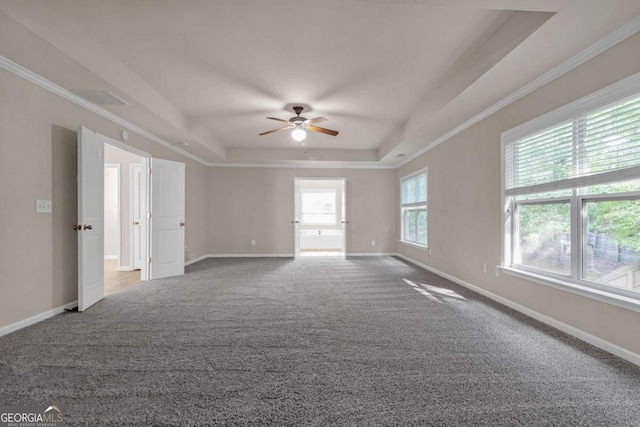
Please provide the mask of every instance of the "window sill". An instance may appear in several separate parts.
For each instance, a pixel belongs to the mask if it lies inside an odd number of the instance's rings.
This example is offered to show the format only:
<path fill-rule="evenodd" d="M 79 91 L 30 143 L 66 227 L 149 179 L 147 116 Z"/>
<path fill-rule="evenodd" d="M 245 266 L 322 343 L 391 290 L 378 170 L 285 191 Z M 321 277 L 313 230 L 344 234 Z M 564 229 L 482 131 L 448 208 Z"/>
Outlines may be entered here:
<path fill-rule="evenodd" d="M 398 241 L 402 244 L 418 249 L 426 251 L 428 251 L 429 247 L 427 246 L 412 242 L 405 241 L 403 240 Z"/>
<path fill-rule="evenodd" d="M 498 267 L 507 274 L 544 285 L 592 299 L 634 311 L 640 312 L 640 299 L 630 297 L 621 295 L 615 293 L 593 288 L 579 284 L 548 277 L 538 274 L 510 267 Z"/>

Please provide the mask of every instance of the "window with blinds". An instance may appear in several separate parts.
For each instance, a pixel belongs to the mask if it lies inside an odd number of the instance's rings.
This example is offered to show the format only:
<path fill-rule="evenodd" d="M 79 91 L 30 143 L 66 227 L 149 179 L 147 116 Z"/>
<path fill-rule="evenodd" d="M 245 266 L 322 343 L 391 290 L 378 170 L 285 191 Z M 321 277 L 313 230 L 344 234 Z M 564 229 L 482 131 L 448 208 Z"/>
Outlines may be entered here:
<path fill-rule="evenodd" d="M 623 176 L 637 175 L 640 170 L 640 95 L 586 114 L 579 115 L 570 120 L 535 134 L 512 142 L 505 146 L 505 170 L 507 195 L 538 193 L 618 180 Z"/>
<path fill-rule="evenodd" d="M 503 134 L 504 192 L 503 265 L 522 271 L 553 278 L 556 283 L 574 283 L 640 300 L 640 73 Z"/>
<path fill-rule="evenodd" d="M 427 196 L 428 198 L 427 174 L 426 169 L 413 175 L 406 177 L 401 180 L 401 219 L 402 241 L 423 246 L 427 246 Z"/>

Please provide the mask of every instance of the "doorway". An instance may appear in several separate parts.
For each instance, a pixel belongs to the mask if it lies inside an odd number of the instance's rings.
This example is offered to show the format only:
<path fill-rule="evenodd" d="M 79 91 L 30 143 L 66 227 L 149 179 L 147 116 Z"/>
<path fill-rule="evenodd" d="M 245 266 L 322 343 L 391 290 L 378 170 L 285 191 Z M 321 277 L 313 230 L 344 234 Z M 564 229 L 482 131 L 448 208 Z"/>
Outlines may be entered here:
<path fill-rule="evenodd" d="M 346 192 L 346 178 L 294 178 L 294 252 L 296 258 L 316 256 L 328 257 L 332 256 L 345 257 L 346 253 Z"/>
<path fill-rule="evenodd" d="M 146 188 L 142 188 L 143 179 L 141 179 L 142 167 L 146 162 L 146 158 L 122 148 L 117 147 L 105 141 L 104 146 L 104 267 L 104 284 L 105 296 L 110 295 L 138 284 L 142 281 L 143 255 L 144 219 L 141 212 L 146 212 L 145 203 L 147 196 Z"/>

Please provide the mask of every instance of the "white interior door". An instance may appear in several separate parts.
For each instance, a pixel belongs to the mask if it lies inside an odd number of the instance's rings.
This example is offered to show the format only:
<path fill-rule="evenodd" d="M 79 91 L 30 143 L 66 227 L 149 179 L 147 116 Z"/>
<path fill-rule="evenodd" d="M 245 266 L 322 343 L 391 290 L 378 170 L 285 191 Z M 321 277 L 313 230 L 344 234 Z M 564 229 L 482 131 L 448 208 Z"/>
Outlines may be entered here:
<path fill-rule="evenodd" d="M 151 158 L 151 165 L 151 261 L 150 265 L 151 279 L 155 279 L 184 274 L 185 209 L 185 164 L 166 160 Z"/>
<path fill-rule="evenodd" d="M 82 312 L 104 298 L 104 142 L 101 136 L 86 128 L 80 127 L 78 134 L 78 223 L 79 227 L 78 236 L 78 310 Z"/>
<path fill-rule="evenodd" d="M 292 222 L 294 231 L 294 258 L 296 259 L 300 257 L 300 232 L 301 210 L 301 205 L 300 184 L 298 178 L 294 178 L 294 218 Z"/>
<path fill-rule="evenodd" d="M 142 244 L 143 222 L 144 224 L 143 215 L 145 211 L 141 195 L 143 194 L 141 174 L 142 174 L 142 165 L 131 165 L 130 176 L 131 189 L 130 190 L 131 198 L 130 202 L 131 210 L 131 260 L 132 269 L 137 270 L 142 269 L 144 262 L 144 249 Z"/>

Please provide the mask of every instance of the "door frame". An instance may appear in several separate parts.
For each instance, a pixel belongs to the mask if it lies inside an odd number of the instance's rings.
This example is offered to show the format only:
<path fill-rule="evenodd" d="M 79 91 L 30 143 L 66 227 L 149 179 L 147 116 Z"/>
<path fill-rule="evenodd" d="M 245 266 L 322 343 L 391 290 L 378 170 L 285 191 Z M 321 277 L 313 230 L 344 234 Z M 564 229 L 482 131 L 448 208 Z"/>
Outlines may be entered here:
<path fill-rule="evenodd" d="M 341 181 L 343 184 L 341 206 L 342 204 L 342 212 L 337 212 L 337 215 L 342 215 L 341 222 L 342 220 L 343 242 L 343 256 L 347 258 L 347 240 L 348 224 L 349 222 L 347 218 L 348 213 L 347 208 L 347 177 L 323 177 L 303 176 L 301 177 L 294 177 L 294 221 L 301 220 L 296 217 L 301 208 L 300 203 L 301 203 L 300 192 L 300 181 L 310 180 L 331 181 Z M 298 258 L 300 250 L 299 245 L 300 228 L 298 224 L 294 223 L 294 258 Z"/>
<path fill-rule="evenodd" d="M 141 162 L 142 172 L 141 177 L 144 181 L 143 186 L 144 194 L 141 195 L 145 202 L 146 215 L 141 215 L 145 223 L 140 225 L 144 228 L 145 239 L 141 243 L 143 247 L 143 260 L 140 280 L 145 281 L 150 280 L 150 268 L 149 264 L 150 244 L 150 223 L 148 217 L 150 202 L 150 183 L 149 174 L 151 154 L 130 146 L 107 136 L 99 134 L 103 139 L 104 143 L 141 157 Z"/>
<path fill-rule="evenodd" d="M 129 164 L 129 218 L 133 220 L 134 214 L 134 204 L 135 200 L 134 193 L 134 181 L 133 177 L 135 169 L 139 168 L 142 177 L 144 165 L 141 163 L 139 164 Z M 133 222 L 130 225 L 129 241 L 130 253 L 130 261 L 131 270 L 135 270 L 134 241 L 134 231 Z M 148 222 L 146 216 L 142 211 L 140 214 L 143 221 L 143 223 L 139 225 L 142 227 Z M 140 234 L 140 244 L 144 241 L 149 239 L 143 239 L 144 234 L 141 229 Z M 142 264 L 145 264 L 143 257 Z M 139 194 L 139 198 L 144 195 Z M 142 275 L 142 267 L 141 270 L 140 268 Z M 148 207 L 146 207 L 148 212 Z"/>

